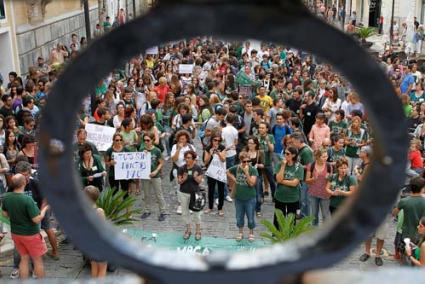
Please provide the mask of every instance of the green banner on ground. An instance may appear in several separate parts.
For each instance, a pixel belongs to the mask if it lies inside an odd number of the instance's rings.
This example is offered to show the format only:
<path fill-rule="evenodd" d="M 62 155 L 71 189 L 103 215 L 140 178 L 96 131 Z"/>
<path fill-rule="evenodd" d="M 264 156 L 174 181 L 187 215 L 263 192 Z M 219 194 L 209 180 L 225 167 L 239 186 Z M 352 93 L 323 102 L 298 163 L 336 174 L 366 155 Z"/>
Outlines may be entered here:
<path fill-rule="evenodd" d="M 272 245 L 270 243 L 262 239 L 256 239 L 255 241 L 251 242 L 246 239 L 238 242 L 234 239 L 229 239 L 214 237 L 203 236 L 200 241 L 195 241 L 193 234 L 189 240 L 184 240 L 181 234 L 170 232 L 155 232 L 134 228 L 128 228 L 123 230 L 123 232 L 135 240 L 140 241 L 149 247 L 157 247 L 166 248 L 188 254 L 194 254 L 207 255 L 214 251 L 224 250 L 227 251 L 248 251 L 253 252 L 258 248 Z"/>

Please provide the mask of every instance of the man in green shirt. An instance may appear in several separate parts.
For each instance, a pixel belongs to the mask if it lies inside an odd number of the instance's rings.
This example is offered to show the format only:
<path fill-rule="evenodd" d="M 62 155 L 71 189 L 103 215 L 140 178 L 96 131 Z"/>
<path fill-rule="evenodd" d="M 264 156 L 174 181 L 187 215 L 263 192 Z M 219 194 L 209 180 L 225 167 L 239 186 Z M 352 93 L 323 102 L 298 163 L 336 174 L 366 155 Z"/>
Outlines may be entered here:
<path fill-rule="evenodd" d="M 275 194 L 275 190 L 276 186 L 275 181 L 273 174 L 272 161 L 272 155 L 274 151 L 274 146 L 275 142 L 273 134 L 269 134 L 269 127 L 268 123 L 264 122 L 260 122 L 258 131 L 258 138 L 260 146 L 260 150 L 264 151 L 265 160 L 263 172 L 264 176 L 267 180 L 270 186 L 272 196 L 273 198 Z M 269 194 L 268 190 L 264 190 L 264 196 L 268 196 Z"/>
<path fill-rule="evenodd" d="M 292 145 L 297 148 L 299 152 L 298 155 L 298 161 L 306 170 L 306 166 L 314 162 L 313 152 L 311 148 L 304 142 L 304 138 L 302 134 L 298 132 L 294 132 L 291 136 Z M 300 198 L 300 213 L 301 217 L 309 216 L 309 200 L 307 192 L 308 192 L 308 188 L 307 184 L 303 181 L 301 181 Z"/>
<path fill-rule="evenodd" d="M 417 235 L 417 225 L 421 217 L 425 216 L 425 197 L 423 197 L 423 190 L 425 186 L 425 179 L 421 177 L 414 177 L 410 182 L 411 195 L 407 197 L 400 200 L 397 206 L 393 211 L 393 215 L 396 216 L 400 210 L 404 210 L 404 220 L 402 228 L 402 236 L 401 241 L 405 238 L 409 238 L 414 240 Z"/>
<path fill-rule="evenodd" d="M 152 194 L 154 194 L 157 202 L 159 206 L 160 214 L 158 220 L 163 222 L 165 219 L 165 210 L 166 206 L 165 201 L 163 196 L 161 179 L 160 174 L 164 162 L 161 151 L 153 145 L 154 141 L 154 133 L 146 133 L 143 138 L 143 144 L 140 150 L 151 154 L 151 170 L 150 179 L 141 179 L 141 186 L 144 192 L 144 212 L 141 217 L 143 220 L 151 215 L 150 208 L 152 203 Z"/>
<path fill-rule="evenodd" d="M 21 257 L 19 268 L 20 279 L 27 279 L 29 275 L 29 260 L 32 259 L 34 266 L 34 273 L 38 279 L 44 278 L 44 269 L 42 256 L 47 252 L 47 248 L 43 238 L 40 233 L 40 224 L 46 213 L 49 208 L 47 204 L 40 211 L 36 203 L 31 197 L 24 194 L 25 187 L 27 182 L 25 176 L 21 174 L 16 174 L 12 179 L 12 184 L 13 192 L 9 192 L 5 194 L 2 208 L 3 215 L 10 218 L 12 238 L 16 248 Z"/>

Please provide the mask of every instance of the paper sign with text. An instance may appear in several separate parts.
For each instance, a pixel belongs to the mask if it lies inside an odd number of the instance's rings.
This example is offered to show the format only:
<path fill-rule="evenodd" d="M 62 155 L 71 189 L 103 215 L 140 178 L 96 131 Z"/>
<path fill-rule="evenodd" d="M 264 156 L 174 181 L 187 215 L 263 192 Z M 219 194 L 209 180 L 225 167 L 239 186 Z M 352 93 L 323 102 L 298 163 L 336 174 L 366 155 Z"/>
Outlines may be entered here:
<path fill-rule="evenodd" d="M 112 127 L 105 126 L 93 124 L 88 123 L 85 128 L 87 132 L 87 140 L 95 145 L 99 151 L 106 151 L 112 144 L 112 138 L 116 131 L 116 129 Z"/>
<path fill-rule="evenodd" d="M 149 55 L 157 55 L 159 52 L 158 46 L 153 47 L 149 48 L 146 50 L 146 54 Z"/>
<path fill-rule="evenodd" d="M 150 179 L 151 167 L 151 154 L 148 152 L 123 152 L 117 153 L 113 152 L 113 158 L 116 163 L 114 168 L 115 180 L 141 179 Z"/>
<path fill-rule="evenodd" d="M 194 64 L 179 64 L 179 74 L 192 74 L 193 68 L 194 68 Z"/>
<path fill-rule="evenodd" d="M 227 183 L 226 167 L 226 163 L 221 161 L 220 160 L 217 154 L 214 154 L 211 162 L 207 170 L 206 175 L 207 176 L 211 178 L 215 179 L 224 183 Z"/>

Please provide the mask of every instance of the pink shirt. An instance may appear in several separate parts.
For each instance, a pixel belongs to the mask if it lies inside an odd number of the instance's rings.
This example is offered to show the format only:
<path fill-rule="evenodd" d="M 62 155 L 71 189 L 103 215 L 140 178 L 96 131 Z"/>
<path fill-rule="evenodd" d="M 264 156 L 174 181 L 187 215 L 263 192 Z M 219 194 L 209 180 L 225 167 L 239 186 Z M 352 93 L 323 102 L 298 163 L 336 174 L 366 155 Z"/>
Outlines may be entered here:
<path fill-rule="evenodd" d="M 309 134 L 309 139 L 313 141 L 312 144 L 312 149 L 315 150 L 319 148 L 322 144 L 322 143 L 326 138 L 330 139 L 330 128 L 325 124 L 324 124 L 320 127 L 316 124 L 314 124 Z"/>

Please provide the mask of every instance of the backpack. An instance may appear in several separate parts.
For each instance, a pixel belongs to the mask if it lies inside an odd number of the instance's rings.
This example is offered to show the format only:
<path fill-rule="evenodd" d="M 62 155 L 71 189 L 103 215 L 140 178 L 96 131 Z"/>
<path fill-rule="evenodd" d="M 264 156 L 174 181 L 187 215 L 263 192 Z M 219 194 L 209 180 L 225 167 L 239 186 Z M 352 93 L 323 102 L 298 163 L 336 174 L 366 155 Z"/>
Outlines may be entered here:
<path fill-rule="evenodd" d="M 205 136 L 205 132 L 207 125 L 209 121 L 212 117 L 212 116 L 209 118 L 204 122 L 202 124 L 199 130 L 198 131 L 198 137 L 199 137 L 202 142 Z"/>
<path fill-rule="evenodd" d="M 204 209 L 204 208 L 206 204 L 206 193 L 203 191 L 199 191 L 190 194 L 189 210 L 191 210 L 194 212 L 198 212 Z"/>

